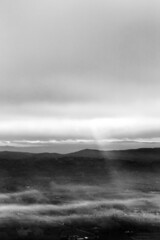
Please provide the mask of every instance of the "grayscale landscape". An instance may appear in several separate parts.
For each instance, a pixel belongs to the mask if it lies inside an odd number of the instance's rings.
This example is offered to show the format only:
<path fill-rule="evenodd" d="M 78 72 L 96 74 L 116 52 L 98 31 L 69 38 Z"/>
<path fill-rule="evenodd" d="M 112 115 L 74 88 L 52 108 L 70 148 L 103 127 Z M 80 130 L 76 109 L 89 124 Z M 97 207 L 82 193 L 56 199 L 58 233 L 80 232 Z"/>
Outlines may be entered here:
<path fill-rule="evenodd" d="M 0 240 L 122 240 L 160 240 L 160 0 L 154 0 L 0 0 Z"/>
<path fill-rule="evenodd" d="M 1 239 L 74 239 L 75 235 L 79 239 L 112 239 L 124 239 L 128 240 L 133 239 L 154 239 L 158 240 L 160 236 L 160 149 L 143 149 L 119 151 L 101 151 L 88 149 L 73 153 L 67 154 L 62 154 L 46 153 L 38 154 L 14 152 L 0 152 L 0 235 Z"/>

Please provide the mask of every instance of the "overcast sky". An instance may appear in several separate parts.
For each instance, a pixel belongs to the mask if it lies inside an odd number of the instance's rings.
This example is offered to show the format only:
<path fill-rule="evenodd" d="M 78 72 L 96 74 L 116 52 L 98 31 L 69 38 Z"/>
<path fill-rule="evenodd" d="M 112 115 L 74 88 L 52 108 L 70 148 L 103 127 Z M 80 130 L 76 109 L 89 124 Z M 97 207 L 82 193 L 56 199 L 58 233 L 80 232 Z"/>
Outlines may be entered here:
<path fill-rule="evenodd" d="M 7 146 L 26 147 L 27 151 L 34 147 L 40 147 L 44 150 L 54 151 L 65 152 L 77 149 L 96 146 L 105 149 L 109 149 L 148 146 L 160 146 L 160 42 L 160 4 L 158 0 L 28 0 L 0 0 L 0 51 L 1 55 L 0 62 L 0 146 Z"/>

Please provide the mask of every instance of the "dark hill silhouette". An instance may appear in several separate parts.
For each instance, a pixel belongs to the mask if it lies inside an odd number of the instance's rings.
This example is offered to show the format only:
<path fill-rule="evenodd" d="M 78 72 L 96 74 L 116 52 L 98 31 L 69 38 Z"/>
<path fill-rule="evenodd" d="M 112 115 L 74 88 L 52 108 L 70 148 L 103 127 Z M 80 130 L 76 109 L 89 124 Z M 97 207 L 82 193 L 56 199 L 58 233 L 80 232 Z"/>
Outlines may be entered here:
<path fill-rule="evenodd" d="M 97 158 L 101 158 L 105 152 L 106 151 L 102 151 L 93 149 L 85 149 L 83 150 L 82 150 L 75 152 L 67 154 L 64 155 L 67 156 L 71 156 L 78 157 L 82 157 L 95 158 L 93 159 Z"/>
<path fill-rule="evenodd" d="M 145 149 L 113 151 L 101 151 L 88 149 L 73 153 L 68 154 L 46 153 L 39 153 L 37 154 L 33 153 L 11 152 L 0 152 L 0 190 L 5 191 L 6 189 L 15 191 L 18 188 L 30 185 L 40 185 L 45 187 L 52 181 L 63 184 L 69 183 L 98 184 L 108 184 L 116 178 L 121 181 L 125 178 L 129 182 L 136 178 L 138 182 L 144 181 L 143 178 L 151 182 L 157 182 L 156 187 L 159 186 L 160 160 L 160 149 Z"/>

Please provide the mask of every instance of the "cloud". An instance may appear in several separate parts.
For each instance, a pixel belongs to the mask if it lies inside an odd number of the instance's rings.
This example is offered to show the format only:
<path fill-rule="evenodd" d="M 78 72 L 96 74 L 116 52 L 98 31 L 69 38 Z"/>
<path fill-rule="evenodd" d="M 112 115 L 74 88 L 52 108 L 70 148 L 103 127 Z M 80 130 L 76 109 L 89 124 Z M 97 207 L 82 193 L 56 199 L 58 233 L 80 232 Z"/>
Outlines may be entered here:
<path fill-rule="evenodd" d="M 1 34 L 0 45 L 1 56 L 0 65 L 0 103 L 1 113 L 0 128 L 1 138 L 15 138 L 28 139 L 34 135 L 35 139 L 48 138 L 58 138 L 65 139 L 68 133 L 68 138 L 91 139 L 92 135 L 98 130 L 109 138 L 127 138 L 159 137 L 159 127 L 157 123 L 159 115 L 158 110 L 159 104 L 160 50 L 159 46 L 160 36 L 160 19 L 158 10 L 160 6 L 159 1 L 135 1 L 117 0 L 83 1 L 65 0 L 30 1 L 17 1 L 12 4 L 9 0 L 0 2 L 0 30 Z M 152 117 L 156 119 L 152 121 L 153 127 L 149 122 L 143 126 L 142 122 L 131 125 L 136 118 L 138 123 L 140 117 L 144 117 L 143 122 Z M 94 120 L 101 117 L 102 128 L 98 126 L 96 131 L 92 123 L 88 119 Z M 132 122 L 128 126 L 127 117 Z M 106 124 L 102 122 L 105 117 Z M 112 124 L 107 118 L 111 118 Z"/>
<path fill-rule="evenodd" d="M 1 102 L 11 103 L 36 102 L 66 102 L 95 101 L 99 99 L 111 102 L 113 98 L 121 101 L 135 97 L 132 92 L 136 91 L 137 98 L 143 98 L 158 96 L 157 88 L 153 86 L 153 81 L 158 87 L 160 56 L 159 57 L 160 23 L 160 19 L 156 10 L 159 6 L 158 1 L 153 1 L 151 5 L 149 1 L 120 1 L 107 1 L 102 0 L 97 3 L 96 1 L 76 1 L 70 0 L 66 3 L 65 1 L 49 1 L 26 1 L 17 1 L 13 4 L 2 0 L 1 5 L 2 21 L 0 26 L 2 38 L 1 42 L 2 58 L 0 62 L 1 70 L 1 80 L 0 98 Z M 144 84 L 146 86 L 152 84 L 154 92 L 148 93 L 148 89 L 144 88 Z"/>
<path fill-rule="evenodd" d="M 84 148 L 99 148 L 103 150 L 142 147 L 155 147 L 159 146 L 160 140 L 160 131 L 159 118 L 139 118 L 119 118 L 111 117 L 113 118 L 85 119 L 44 118 L 40 120 L 39 118 L 21 119 L 6 121 L 7 120 L 1 121 L 0 130 L 1 136 L 0 147 L 14 147 L 19 150 L 28 151 L 33 151 L 33 147 L 37 151 L 61 152 L 63 153 L 78 150 Z"/>

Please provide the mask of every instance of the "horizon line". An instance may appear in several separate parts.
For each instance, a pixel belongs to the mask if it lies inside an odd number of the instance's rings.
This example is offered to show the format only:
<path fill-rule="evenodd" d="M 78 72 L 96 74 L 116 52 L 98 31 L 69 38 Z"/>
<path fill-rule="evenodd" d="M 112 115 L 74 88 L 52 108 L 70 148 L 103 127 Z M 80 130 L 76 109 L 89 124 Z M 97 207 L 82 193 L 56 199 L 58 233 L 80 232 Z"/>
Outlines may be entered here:
<path fill-rule="evenodd" d="M 67 155 L 81 152 L 86 151 L 90 151 L 105 152 L 121 152 L 130 151 L 145 150 L 157 150 L 159 149 L 160 151 L 160 147 L 143 147 L 141 148 L 136 148 L 120 149 L 106 150 L 102 150 L 89 148 L 85 148 L 80 150 L 67 153 L 50 152 L 34 152 L 16 151 L 4 150 L 0 150 L 0 153 L 15 153 L 30 154 L 38 155 L 43 154 L 52 154 L 63 155 Z"/>

